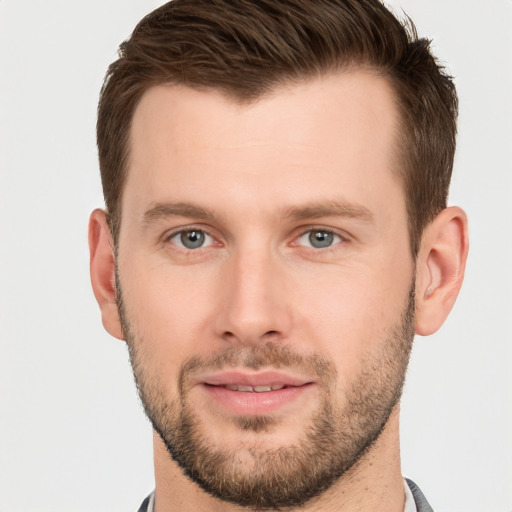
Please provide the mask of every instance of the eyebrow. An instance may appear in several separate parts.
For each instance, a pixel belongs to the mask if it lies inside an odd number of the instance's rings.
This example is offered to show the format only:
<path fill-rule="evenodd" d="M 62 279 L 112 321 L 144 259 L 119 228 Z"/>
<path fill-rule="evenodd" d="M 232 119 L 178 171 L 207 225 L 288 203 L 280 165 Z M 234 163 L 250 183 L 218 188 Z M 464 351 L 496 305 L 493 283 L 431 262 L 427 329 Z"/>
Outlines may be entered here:
<path fill-rule="evenodd" d="M 325 217 L 342 217 L 356 219 L 368 222 L 372 222 L 374 217 L 371 211 L 367 208 L 361 205 L 342 201 L 330 201 L 309 203 L 302 206 L 285 208 L 280 211 L 279 217 L 289 218 L 295 221 L 300 221 Z M 145 212 L 143 216 L 144 222 L 148 224 L 171 217 L 185 217 L 208 221 L 213 220 L 218 217 L 211 212 L 193 204 L 180 202 L 167 202 L 163 203 L 158 203 Z"/>
<path fill-rule="evenodd" d="M 147 210 L 143 215 L 144 221 L 147 224 L 163 219 L 171 217 L 184 217 L 195 218 L 201 220 L 213 220 L 214 216 L 213 214 L 204 209 L 189 203 L 176 202 L 166 202 L 164 203 L 159 203 Z"/>
<path fill-rule="evenodd" d="M 370 210 L 362 205 L 340 201 L 333 200 L 307 204 L 303 206 L 287 208 L 284 212 L 284 217 L 289 217 L 297 221 L 326 217 L 343 217 L 361 220 L 368 222 L 373 222 L 374 216 Z"/>

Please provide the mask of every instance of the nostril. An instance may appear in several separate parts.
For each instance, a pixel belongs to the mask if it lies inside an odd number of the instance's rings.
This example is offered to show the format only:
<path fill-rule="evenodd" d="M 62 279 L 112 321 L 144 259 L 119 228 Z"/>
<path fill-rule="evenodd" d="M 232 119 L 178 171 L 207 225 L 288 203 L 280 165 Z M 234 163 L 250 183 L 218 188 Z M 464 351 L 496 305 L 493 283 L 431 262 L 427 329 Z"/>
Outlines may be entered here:
<path fill-rule="evenodd" d="M 277 341 L 282 338 L 282 334 L 280 330 L 271 330 L 265 331 L 261 334 L 255 333 L 245 333 L 242 329 L 238 335 L 236 331 L 225 330 L 222 334 L 222 339 L 226 342 L 231 343 L 252 344 L 256 344 L 267 343 Z"/>
<path fill-rule="evenodd" d="M 264 342 L 267 343 L 278 341 L 282 337 L 282 333 L 278 330 L 269 330 L 263 334 L 260 339 Z"/>

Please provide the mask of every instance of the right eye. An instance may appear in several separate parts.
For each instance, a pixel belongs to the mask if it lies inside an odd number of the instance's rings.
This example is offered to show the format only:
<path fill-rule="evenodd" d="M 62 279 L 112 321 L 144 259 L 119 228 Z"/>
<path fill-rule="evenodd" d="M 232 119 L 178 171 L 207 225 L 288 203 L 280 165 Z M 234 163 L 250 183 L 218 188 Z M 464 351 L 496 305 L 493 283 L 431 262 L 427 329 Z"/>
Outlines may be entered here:
<path fill-rule="evenodd" d="M 168 240 L 175 245 L 184 249 L 191 250 L 197 249 L 205 247 L 212 245 L 214 241 L 212 237 L 205 232 L 201 230 L 197 229 L 188 229 L 176 233 L 171 236 Z"/>

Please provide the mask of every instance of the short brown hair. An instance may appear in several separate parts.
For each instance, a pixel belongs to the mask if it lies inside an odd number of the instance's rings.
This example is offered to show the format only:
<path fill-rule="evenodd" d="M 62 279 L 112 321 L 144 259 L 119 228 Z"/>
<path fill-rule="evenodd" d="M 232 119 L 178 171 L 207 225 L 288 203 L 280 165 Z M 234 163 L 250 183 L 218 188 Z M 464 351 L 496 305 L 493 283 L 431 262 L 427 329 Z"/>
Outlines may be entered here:
<path fill-rule="evenodd" d="M 120 201 L 129 161 L 129 134 L 134 111 L 146 89 L 156 84 L 181 84 L 192 88 L 220 90 L 240 102 L 253 102 L 282 83 L 302 80 L 353 67 L 371 69 L 388 78 L 394 89 L 401 118 L 400 155 L 403 163 L 400 173 L 406 194 L 412 255 L 417 254 L 423 229 L 446 205 L 455 149 L 457 98 L 453 82 L 429 51 L 430 41 L 418 37 L 412 21 L 401 22 L 377 0 L 173 0 L 150 13 L 138 24 L 130 38 L 121 44 L 118 59 L 109 67 L 101 93 L 98 109 L 97 138 L 103 189 L 111 229 L 116 240 L 120 223 Z"/>

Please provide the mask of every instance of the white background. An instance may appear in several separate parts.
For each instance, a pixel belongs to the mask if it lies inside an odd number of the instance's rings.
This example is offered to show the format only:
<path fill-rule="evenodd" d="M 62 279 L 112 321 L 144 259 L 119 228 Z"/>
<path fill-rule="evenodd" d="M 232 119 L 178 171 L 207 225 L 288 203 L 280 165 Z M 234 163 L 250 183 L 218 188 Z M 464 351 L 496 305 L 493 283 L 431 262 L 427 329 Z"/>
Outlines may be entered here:
<path fill-rule="evenodd" d="M 151 430 L 136 397 L 125 346 L 104 333 L 88 280 L 87 218 L 90 211 L 102 203 L 95 144 L 95 108 L 106 66 L 115 58 L 117 46 L 129 34 L 137 21 L 160 3 L 156 0 L 0 0 L 0 435 L 0 512 L 84 512 L 136 510 L 142 499 L 153 488 Z M 420 34 L 434 39 L 434 50 L 455 76 L 460 96 L 460 136 L 450 203 L 464 206 L 470 217 L 471 248 L 466 281 L 452 316 L 436 336 L 417 339 L 404 399 L 402 421 L 402 450 L 404 474 L 416 480 L 438 512 L 512 512 L 512 99 L 512 2 L 508 0 L 406 0 L 399 2 L 416 23 Z"/>

